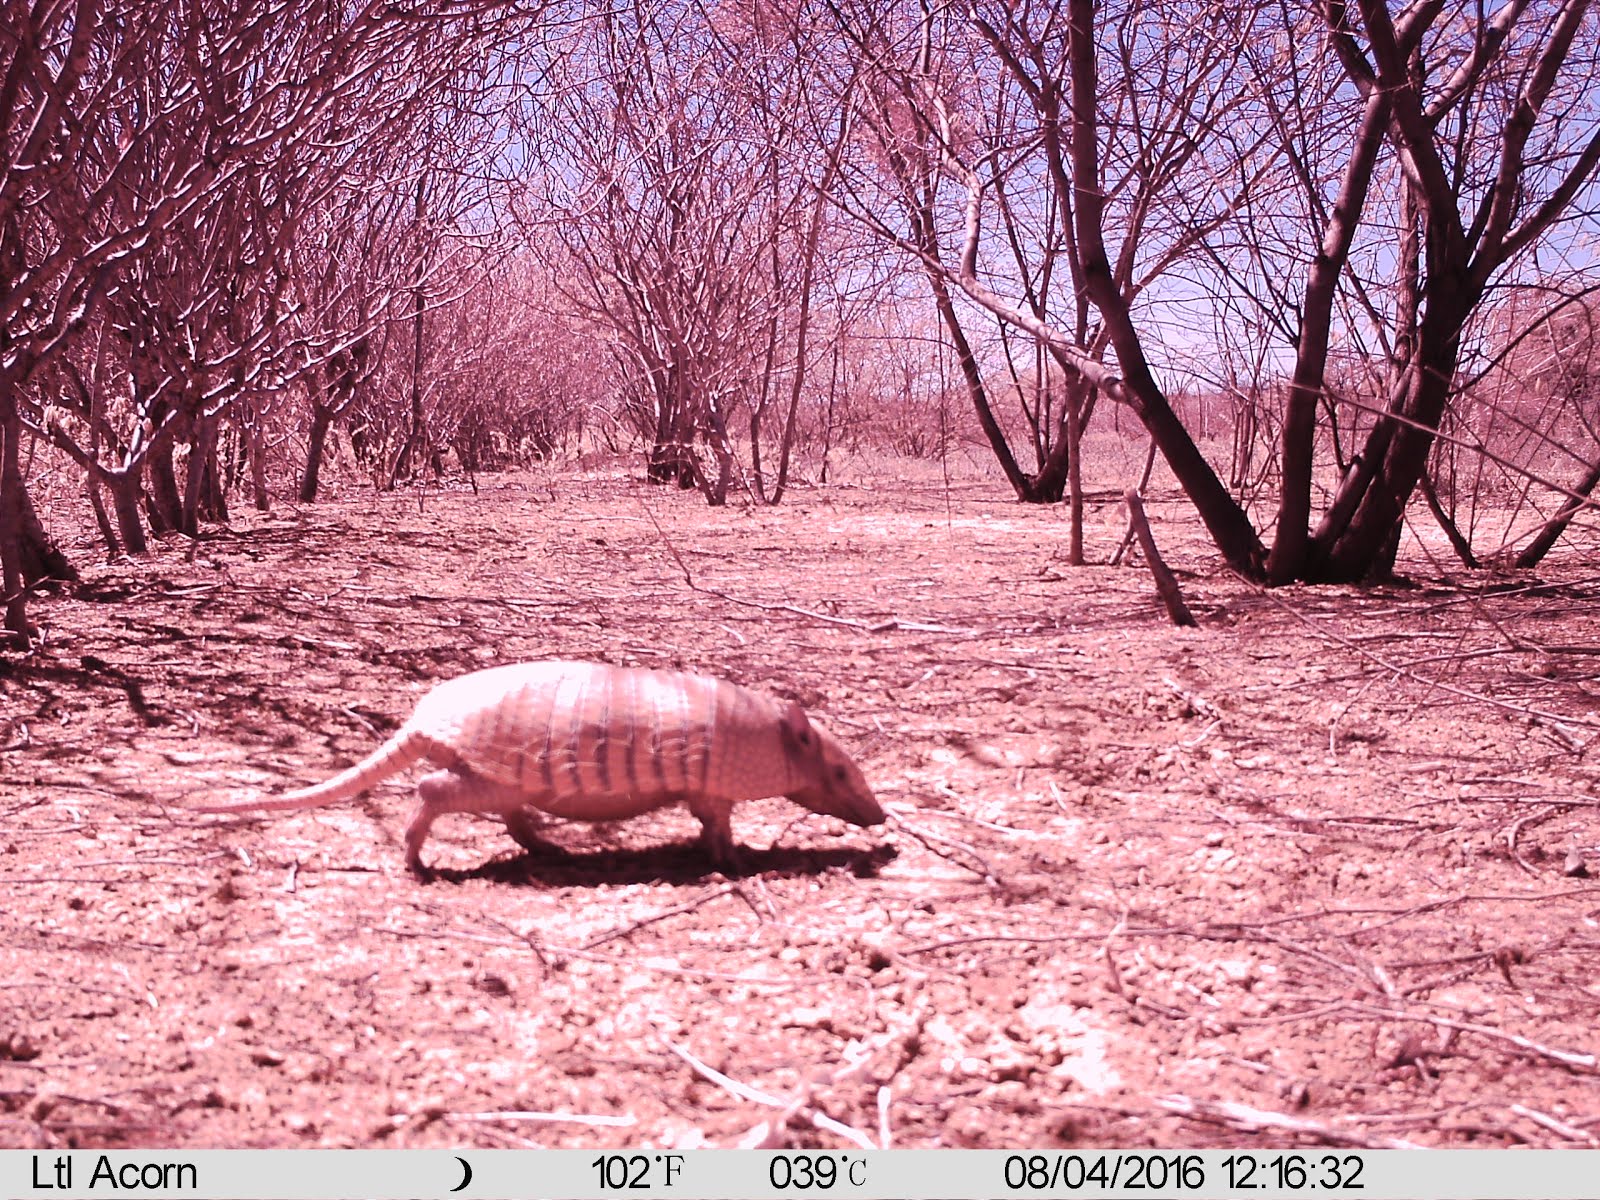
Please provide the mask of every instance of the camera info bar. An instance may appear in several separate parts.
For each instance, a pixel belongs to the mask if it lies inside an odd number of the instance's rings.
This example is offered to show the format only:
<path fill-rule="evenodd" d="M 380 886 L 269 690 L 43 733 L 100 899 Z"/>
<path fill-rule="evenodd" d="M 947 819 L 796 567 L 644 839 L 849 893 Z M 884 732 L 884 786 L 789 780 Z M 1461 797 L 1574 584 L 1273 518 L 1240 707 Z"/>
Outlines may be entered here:
<path fill-rule="evenodd" d="M 598 1151 L 412 1150 L 0 1151 L 0 1200 L 53 1200 L 205 1197 L 209 1200 L 515 1200 L 661 1196 L 703 1199 L 811 1196 L 940 1200 L 1018 1197 L 1142 1197 L 1152 1199 L 1347 1195 L 1375 1200 L 1522 1200 L 1600 1200 L 1600 1152 L 1577 1150 L 1302 1150 L 1115 1151 L 845 1150 L 835 1151 Z"/>

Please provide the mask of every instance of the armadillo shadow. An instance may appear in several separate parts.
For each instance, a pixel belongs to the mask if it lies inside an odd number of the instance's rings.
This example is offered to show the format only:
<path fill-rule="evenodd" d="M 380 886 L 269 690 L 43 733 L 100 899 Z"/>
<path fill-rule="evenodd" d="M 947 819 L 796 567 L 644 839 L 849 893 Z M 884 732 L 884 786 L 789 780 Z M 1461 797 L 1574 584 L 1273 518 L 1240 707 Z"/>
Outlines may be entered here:
<path fill-rule="evenodd" d="M 484 880 L 501 884 L 573 887 L 649 883 L 676 885 L 700 884 L 717 877 L 739 879 L 757 876 L 790 878 L 846 872 L 857 878 L 872 878 L 898 854 L 892 845 L 881 843 L 870 848 L 777 846 L 764 850 L 741 848 L 737 868 L 724 869 L 712 861 L 697 842 L 636 849 L 574 852 L 556 846 L 495 859 L 466 869 L 434 868 L 431 873 L 433 881 L 444 883 Z"/>

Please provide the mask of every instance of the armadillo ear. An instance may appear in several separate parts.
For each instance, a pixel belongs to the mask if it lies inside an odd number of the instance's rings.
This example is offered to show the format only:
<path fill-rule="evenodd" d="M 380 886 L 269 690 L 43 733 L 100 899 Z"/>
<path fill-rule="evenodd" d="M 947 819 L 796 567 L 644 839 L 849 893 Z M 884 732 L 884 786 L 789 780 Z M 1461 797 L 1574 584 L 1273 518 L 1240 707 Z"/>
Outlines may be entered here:
<path fill-rule="evenodd" d="M 819 740 L 804 710 L 798 703 L 790 702 L 785 709 L 780 722 L 780 731 L 785 747 L 792 755 L 811 756 L 817 752 Z"/>

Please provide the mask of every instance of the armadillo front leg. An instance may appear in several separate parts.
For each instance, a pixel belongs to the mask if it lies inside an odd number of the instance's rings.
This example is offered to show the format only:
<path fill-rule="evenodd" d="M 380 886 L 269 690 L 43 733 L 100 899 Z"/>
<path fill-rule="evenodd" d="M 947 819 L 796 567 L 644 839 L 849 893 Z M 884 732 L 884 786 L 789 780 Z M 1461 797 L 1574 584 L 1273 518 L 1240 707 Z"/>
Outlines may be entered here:
<path fill-rule="evenodd" d="M 703 823 L 700 844 L 718 866 L 730 873 L 739 869 L 741 856 L 732 836 L 730 818 L 732 805 L 730 801 L 690 795 L 687 800 L 688 809 Z"/>

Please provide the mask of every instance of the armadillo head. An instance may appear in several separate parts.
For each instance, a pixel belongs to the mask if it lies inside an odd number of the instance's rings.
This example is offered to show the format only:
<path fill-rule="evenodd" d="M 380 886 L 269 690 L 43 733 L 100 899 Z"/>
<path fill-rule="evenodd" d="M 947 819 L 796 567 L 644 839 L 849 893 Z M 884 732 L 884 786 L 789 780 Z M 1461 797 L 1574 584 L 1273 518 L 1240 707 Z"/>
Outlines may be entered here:
<path fill-rule="evenodd" d="M 862 827 L 884 823 L 885 816 L 861 771 L 841 744 L 826 731 L 811 723 L 799 704 L 790 703 L 786 708 L 780 725 L 785 751 L 795 777 L 807 781 L 800 787 L 785 794 L 788 799 L 814 812 L 840 818 Z"/>

